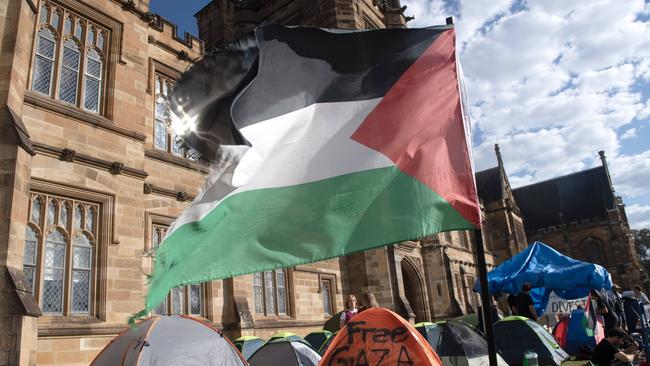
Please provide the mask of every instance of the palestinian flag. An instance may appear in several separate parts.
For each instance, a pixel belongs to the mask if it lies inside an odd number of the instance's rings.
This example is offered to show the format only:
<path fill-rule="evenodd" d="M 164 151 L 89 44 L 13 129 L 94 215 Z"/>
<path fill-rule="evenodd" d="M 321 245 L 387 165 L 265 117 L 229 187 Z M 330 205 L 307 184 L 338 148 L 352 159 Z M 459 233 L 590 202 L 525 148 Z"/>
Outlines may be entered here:
<path fill-rule="evenodd" d="M 453 25 L 421 29 L 398 29 L 363 31 L 341 31 L 272 25 L 258 28 L 255 34 L 259 52 L 256 76 L 239 89 L 229 108 L 234 126 L 251 147 L 222 157 L 223 174 L 203 191 L 170 229 L 158 252 L 147 299 L 147 310 L 154 308 L 172 287 L 323 260 L 406 240 L 420 238 L 443 231 L 473 229 L 479 226 L 479 213 L 466 130 L 462 112 Z"/>

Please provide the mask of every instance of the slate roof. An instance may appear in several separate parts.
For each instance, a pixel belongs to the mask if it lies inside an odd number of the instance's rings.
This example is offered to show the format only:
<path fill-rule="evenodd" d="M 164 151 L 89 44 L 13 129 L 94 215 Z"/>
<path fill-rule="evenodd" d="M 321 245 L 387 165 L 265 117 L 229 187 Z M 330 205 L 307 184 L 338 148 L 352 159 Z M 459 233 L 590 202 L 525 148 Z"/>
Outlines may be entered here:
<path fill-rule="evenodd" d="M 513 190 L 515 200 L 521 211 L 526 231 L 531 232 L 541 228 L 559 225 L 596 217 L 606 218 L 606 210 L 614 207 L 614 195 L 605 168 L 600 166 L 594 168 L 522 187 Z"/>
<path fill-rule="evenodd" d="M 502 198 L 502 181 L 500 176 L 499 167 L 494 167 L 479 172 L 475 172 L 475 176 L 478 196 L 486 204 Z"/>

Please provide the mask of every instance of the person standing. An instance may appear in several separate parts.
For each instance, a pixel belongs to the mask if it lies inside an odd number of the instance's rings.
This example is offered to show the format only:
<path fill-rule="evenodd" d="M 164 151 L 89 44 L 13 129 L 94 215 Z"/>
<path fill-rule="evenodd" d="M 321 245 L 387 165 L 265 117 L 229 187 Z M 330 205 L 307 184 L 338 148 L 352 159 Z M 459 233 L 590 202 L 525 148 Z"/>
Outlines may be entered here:
<path fill-rule="evenodd" d="M 624 306 L 621 293 L 622 291 L 621 287 L 616 284 L 612 285 L 612 291 L 608 292 L 612 306 L 618 318 L 617 328 L 621 328 L 626 331 L 626 322 L 625 315 Z"/>
<path fill-rule="evenodd" d="M 345 304 L 346 307 L 344 311 L 342 312 L 340 320 L 340 327 L 343 328 L 345 324 L 355 317 L 358 313 L 358 302 L 356 296 L 352 294 L 350 294 Z"/>
<path fill-rule="evenodd" d="M 650 301 L 647 296 L 643 293 L 641 287 L 637 285 L 637 286 L 634 287 L 633 292 L 634 292 L 634 296 L 637 300 L 641 301 L 643 305 L 650 305 Z"/>
<path fill-rule="evenodd" d="M 635 344 L 622 351 L 618 348 L 625 337 L 625 333 L 619 329 L 613 329 L 606 333 L 607 337 L 600 341 L 594 350 L 591 361 L 599 366 L 611 366 L 612 364 L 621 365 L 631 365 L 637 356 L 637 354 L 633 352 L 639 347 Z"/>
<path fill-rule="evenodd" d="M 605 334 L 609 334 L 609 331 L 616 329 L 619 322 L 619 319 L 607 298 L 605 292 L 602 296 L 597 290 L 590 290 L 590 298 L 595 301 L 596 305 L 595 310 L 596 314 L 602 315 L 604 320 Z"/>
<path fill-rule="evenodd" d="M 529 293 L 532 288 L 531 284 L 527 282 L 522 285 L 521 292 L 517 295 L 515 300 L 515 304 L 517 315 L 525 317 L 538 322 L 538 317 L 535 309 L 533 300 Z"/>

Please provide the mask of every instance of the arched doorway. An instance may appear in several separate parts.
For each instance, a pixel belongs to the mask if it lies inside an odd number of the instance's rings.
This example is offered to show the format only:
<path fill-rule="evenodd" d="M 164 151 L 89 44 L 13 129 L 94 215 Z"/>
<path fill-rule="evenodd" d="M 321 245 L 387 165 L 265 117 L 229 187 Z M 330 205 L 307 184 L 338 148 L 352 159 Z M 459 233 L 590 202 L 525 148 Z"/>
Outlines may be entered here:
<path fill-rule="evenodd" d="M 415 323 L 419 322 L 426 321 L 425 304 L 423 289 L 423 283 L 414 266 L 408 261 L 404 259 L 401 262 L 401 266 L 405 296 L 411 306 L 412 310 L 415 315 Z"/>

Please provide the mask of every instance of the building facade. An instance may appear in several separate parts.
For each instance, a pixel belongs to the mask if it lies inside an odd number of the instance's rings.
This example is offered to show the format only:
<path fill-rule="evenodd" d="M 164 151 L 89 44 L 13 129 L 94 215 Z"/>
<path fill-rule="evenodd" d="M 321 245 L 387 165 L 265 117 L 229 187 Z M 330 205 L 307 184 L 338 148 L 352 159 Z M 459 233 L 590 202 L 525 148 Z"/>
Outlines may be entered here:
<path fill-rule="evenodd" d="M 141 309 L 154 253 L 171 222 L 187 207 L 203 183 L 209 169 L 197 161 L 193 152 L 184 150 L 169 127 L 169 111 L 165 97 L 180 74 L 203 56 L 205 44 L 215 48 L 267 21 L 349 29 L 404 27 L 408 19 L 398 0 L 329 0 L 263 1 L 215 0 L 197 13 L 201 41 L 188 35 L 180 39 L 173 24 L 150 12 L 148 0 L 9 0 L 0 2 L 0 40 L 0 235 L 0 365 L 86 365 L 125 326 L 127 318 Z M 316 263 L 173 289 L 153 314 L 187 314 L 207 319 L 232 337 L 251 335 L 266 337 L 282 329 L 303 335 L 322 326 L 325 321 L 343 309 L 346 296 L 373 292 L 380 305 L 394 310 L 412 321 L 433 320 L 475 311 L 480 301 L 471 289 L 477 276 L 473 232 L 451 232 Z M 577 231 L 569 233 L 567 243 L 561 231 L 529 227 L 499 157 L 499 166 L 476 174 L 483 212 L 483 237 L 489 269 L 523 249 L 531 238 L 542 238 L 564 251 L 581 242 Z M 592 230 L 590 236 L 601 241 L 606 254 L 618 249 L 620 258 L 627 258 L 632 244 L 625 239 L 627 221 L 620 200 L 607 206 L 608 220 L 582 222 L 578 227 Z M 614 272 L 633 259 L 606 267 Z"/>

